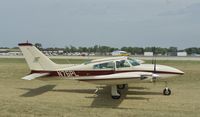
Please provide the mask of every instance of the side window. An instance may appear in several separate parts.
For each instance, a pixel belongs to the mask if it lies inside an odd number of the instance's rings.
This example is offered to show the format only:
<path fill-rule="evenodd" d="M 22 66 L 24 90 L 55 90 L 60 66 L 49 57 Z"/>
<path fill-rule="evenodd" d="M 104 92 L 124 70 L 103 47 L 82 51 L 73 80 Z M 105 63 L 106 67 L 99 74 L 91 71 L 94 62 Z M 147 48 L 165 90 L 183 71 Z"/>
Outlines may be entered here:
<path fill-rule="evenodd" d="M 117 68 L 121 68 L 130 67 L 130 65 L 126 60 L 122 60 L 120 61 L 116 61 L 116 66 Z"/>
<path fill-rule="evenodd" d="M 97 64 L 92 67 L 95 69 L 114 69 L 114 63 L 113 62 L 109 62 L 107 63 Z"/>

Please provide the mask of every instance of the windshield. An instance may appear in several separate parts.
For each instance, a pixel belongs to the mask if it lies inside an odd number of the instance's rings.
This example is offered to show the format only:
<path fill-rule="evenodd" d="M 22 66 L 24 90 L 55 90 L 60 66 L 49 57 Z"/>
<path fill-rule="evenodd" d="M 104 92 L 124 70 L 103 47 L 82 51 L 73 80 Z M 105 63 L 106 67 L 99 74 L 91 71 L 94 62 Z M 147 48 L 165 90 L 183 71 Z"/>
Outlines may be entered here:
<path fill-rule="evenodd" d="M 133 66 L 137 66 L 141 64 L 134 59 L 130 58 L 128 58 L 129 63 Z"/>

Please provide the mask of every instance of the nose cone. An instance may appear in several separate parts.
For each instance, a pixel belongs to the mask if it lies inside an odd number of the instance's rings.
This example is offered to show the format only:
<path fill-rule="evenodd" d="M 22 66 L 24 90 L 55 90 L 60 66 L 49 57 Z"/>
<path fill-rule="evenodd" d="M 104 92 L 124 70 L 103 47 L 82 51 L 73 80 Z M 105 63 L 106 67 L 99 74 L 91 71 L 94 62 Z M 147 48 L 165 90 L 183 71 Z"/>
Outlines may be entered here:
<path fill-rule="evenodd" d="M 168 74 L 181 75 L 185 74 L 184 73 L 184 72 L 180 70 L 173 67 L 171 67 L 163 65 L 157 65 L 157 67 L 156 67 L 158 72 L 162 72 Z"/>
<path fill-rule="evenodd" d="M 155 74 L 157 74 L 161 77 L 170 77 L 179 75 L 183 75 L 184 73 L 184 72 L 180 70 L 173 67 L 168 66 L 164 65 L 156 65 L 156 71 L 154 71 L 154 65 L 152 64 L 142 64 L 138 66 L 136 66 L 135 65 L 134 70 L 146 72 L 155 72 Z"/>
<path fill-rule="evenodd" d="M 177 70 L 175 72 L 180 75 L 184 75 L 184 72 L 178 69 L 174 68 L 173 69 Z"/>

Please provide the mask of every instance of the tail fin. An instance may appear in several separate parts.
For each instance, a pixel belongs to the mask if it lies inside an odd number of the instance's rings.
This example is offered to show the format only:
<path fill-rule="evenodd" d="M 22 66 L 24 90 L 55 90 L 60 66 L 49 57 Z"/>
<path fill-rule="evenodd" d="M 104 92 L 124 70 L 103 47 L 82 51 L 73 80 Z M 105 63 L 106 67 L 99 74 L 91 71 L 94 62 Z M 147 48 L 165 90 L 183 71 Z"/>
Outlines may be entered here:
<path fill-rule="evenodd" d="M 33 45 L 30 43 L 21 43 L 19 44 L 18 44 L 25 58 L 26 62 L 27 62 L 30 69 L 33 70 L 54 70 L 58 68 L 58 65 L 56 64 L 52 61 L 40 51 Z"/>

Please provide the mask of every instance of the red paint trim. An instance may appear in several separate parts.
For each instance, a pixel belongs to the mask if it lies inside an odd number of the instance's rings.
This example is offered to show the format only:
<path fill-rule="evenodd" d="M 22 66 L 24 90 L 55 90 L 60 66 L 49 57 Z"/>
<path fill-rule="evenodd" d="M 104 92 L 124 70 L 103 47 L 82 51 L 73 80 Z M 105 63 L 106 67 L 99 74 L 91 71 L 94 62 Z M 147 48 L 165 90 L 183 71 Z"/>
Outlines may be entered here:
<path fill-rule="evenodd" d="M 33 44 L 29 43 L 19 43 L 18 46 L 33 46 Z"/>
<path fill-rule="evenodd" d="M 93 70 L 89 71 L 73 71 L 77 74 L 75 75 L 84 76 L 92 76 L 103 75 L 107 75 L 117 73 L 132 72 L 148 72 L 152 73 L 154 71 L 142 70 L 144 71 L 140 70 L 136 70 L 122 71 L 115 71 L 111 70 L 107 71 L 96 71 Z M 31 74 L 34 73 L 49 73 L 49 76 L 59 76 L 57 72 L 58 71 L 45 71 L 37 70 L 33 70 L 32 69 Z M 156 73 L 161 74 L 172 74 L 183 75 L 184 73 L 171 72 L 161 71 L 156 71 Z"/>
<path fill-rule="evenodd" d="M 77 74 L 75 75 L 84 76 L 89 76 L 104 75 L 112 74 L 115 72 L 112 70 L 108 70 L 110 71 L 73 71 Z M 49 73 L 49 76 L 59 76 L 57 72 L 58 71 L 41 71 L 33 70 L 32 69 L 31 74 L 34 73 Z"/>

